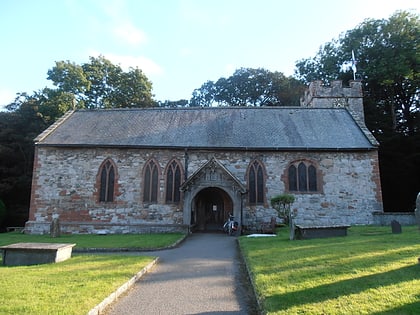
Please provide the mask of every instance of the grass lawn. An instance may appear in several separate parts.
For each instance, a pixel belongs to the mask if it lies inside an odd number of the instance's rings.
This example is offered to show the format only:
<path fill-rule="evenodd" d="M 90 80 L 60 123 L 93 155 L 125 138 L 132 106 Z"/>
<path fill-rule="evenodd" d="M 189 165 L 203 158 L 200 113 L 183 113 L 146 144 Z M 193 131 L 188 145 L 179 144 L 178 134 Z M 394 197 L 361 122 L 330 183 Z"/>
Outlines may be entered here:
<path fill-rule="evenodd" d="M 94 307 L 153 260 L 153 257 L 140 256 L 95 255 L 76 255 L 70 259 L 60 263 L 29 266 L 9 267 L 0 267 L 0 314 L 24 314 L 41 315 L 48 314 L 73 315 L 86 314 Z"/>
<path fill-rule="evenodd" d="M 268 314 L 420 314 L 420 265 L 417 260 L 420 255 L 420 233 L 418 227 L 402 227 L 403 234 L 391 234 L 391 227 L 351 227 L 347 237 L 289 241 L 288 229 L 278 229 L 278 236 L 269 238 L 239 238 L 240 247 L 246 260 L 263 309 Z"/>
<path fill-rule="evenodd" d="M 147 256 L 101 255 L 73 254 L 72 258 L 60 263 L 29 266 L 4 267 L 0 258 L 0 314 L 31 314 L 35 315 L 54 314 L 66 315 L 71 314 L 85 314 L 151 262 L 155 258 Z M 19 242 L 43 242 L 76 243 L 76 248 L 146 248 L 146 249 L 163 247 L 174 243 L 182 238 L 183 234 L 125 235 L 109 235 L 105 236 L 91 235 L 76 235 L 53 238 L 46 236 L 35 236 L 16 233 L 1 233 L 0 238 L 0 245 L 6 245 Z"/>
<path fill-rule="evenodd" d="M 62 235 L 56 238 L 53 238 L 48 235 L 29 235 L 16 232 L 11 232 L 9 233 L 0 233 L 0 246 L 21 242 L 62 243 L 75 243 L 76 245 L 74 249 L 99 248 L 124 248 L 149 249 L 154 249 L 168 246 L 183 238 L 184 234 L 180 233 L 154 234 L 131 234 L 91 235 Z"/>

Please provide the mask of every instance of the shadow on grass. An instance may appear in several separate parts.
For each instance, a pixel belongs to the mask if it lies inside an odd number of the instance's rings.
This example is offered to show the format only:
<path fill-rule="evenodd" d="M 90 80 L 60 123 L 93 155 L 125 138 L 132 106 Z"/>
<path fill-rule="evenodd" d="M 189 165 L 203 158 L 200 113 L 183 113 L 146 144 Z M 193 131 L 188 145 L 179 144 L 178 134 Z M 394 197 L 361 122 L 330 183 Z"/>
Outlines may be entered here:
<path fill-rule="evenodd" d="M 370 315 L 396 315 L 394 314 L 403 315 L 401 314 L 408 315 L 415 315 L 419 314 L 420 310 L 420 301 L 419 301 L 409 304 L 408 304 L 390 309 L 385 311 L 373 313 Z"/>
<path fill-rule="evenodd" d="M 269 311 L 284 311 L 294 307 L 303 306 L 307 304 L 320 303 L 329 300 L 338 298 L 341 296 L 356 294 L 371 289 L 379 288 L 385 286 L 397 284 L 401 282 L 416 280 L 420 279 L 420 265 L 413 265 L 381 273 L 340 281 L 334 283 L 321 285 L 313 288 L 282 294 L 267 296 L 264 304 L 274 307 Z M 403 306 L 394 310 L 391 309 L 387 311 L 374 314 L 418 314 L 420 300 Z"/>
<path fill-rule="evenodd" d="M 266 274 L 273 274 L 273 276 L 279 272 L 292 268 L 295 272 L 299 272 L 303 277 L 312 277 L 318 272 L 319 266 L 324 266 L 321 273 L 334 274 L 347 274 L 353 270 L 377 268 L 386 265 L 391 265 L 405 257 L 412 257 L 413 248 L 409 246 L 395 245 L 384 245 L 374 246 L 359 241 L 341 244 L 332 241 L 328 244 L 322 244 L 312 250 L 306 246 L 302 247 L 296 246 L 293 248 L 284 248 L 278 249 L 268 246 L 265 253 L 249 251 L 249 256 L 260 256 L 275 257 L 287 252 L 289 260 L 279 262 L 273 260 L 272 264 L 263 264 L 259 267 L 258 272 Z M 280 251 L 275 255 L 271 255 L 272 251 Z M 373 251 L 367 251 L 370 247 Z M 277 269 L 272 267 L 279 265 Z M 346 250 L 341 249 L 346 247 Z"/>

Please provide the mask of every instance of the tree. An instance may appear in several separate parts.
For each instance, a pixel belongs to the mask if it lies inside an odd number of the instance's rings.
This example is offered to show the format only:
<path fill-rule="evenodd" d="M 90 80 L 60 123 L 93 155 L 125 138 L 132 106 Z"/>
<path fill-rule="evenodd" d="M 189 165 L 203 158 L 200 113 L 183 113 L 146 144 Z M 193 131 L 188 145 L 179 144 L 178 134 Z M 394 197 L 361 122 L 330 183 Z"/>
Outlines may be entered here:
<path fill-rule="evenodd" d="M 86 75 L 82 66 L 76 64 L 69 61 L 58 61 L 55 66 L 47 72 L 48 76 L 47 78 L 52 81 L 54 85 L 58 87 L 59 91 L 64 91 L 73 94 L 80 101 L 82 101 L 81 97 L 91 89 L 92 82 L 87 79 Z"/>
<path fill-rule="evenodd" d="M 181 107 L 186 107 L 189 105 L 189 101 L 185 99 L 179 99 L 181 100 L 173 101 L 168 100 L 162 101 L 158 101 L 157 104 L 160 107 L 172 108 Z"/>
<path fill-rule="evenodd" d="M 81 65 L 77 65 L 69 61 L 58 61 L 53 68 L 48 71 L 48 79 L 52 80 L 58 92 L 70 94 L 74 95 L 74 99 L 77 107 L 86 108 L 110 108 L 133 107 L 149 107 L 154 105 L 152 90 L 152 84 L 139 68 L 130 68 L 126 73 L 119 65 L 115 65 L 102 56 L 97 58 L 90 56 L 90 62 Z"/>
<path fill-rule="evenodd" d="M 23 226 L 26 220 L 29 207 L 34 147 L 33 139 L 47 127 L 48 125 L 38 110 L 39 106 L 38 99 L 22 93 L 16 98 L 15 102 L 9 105 L 7 109 L 15 108 L 12 112 L 0 112 L 0 198 L 5 203 L 7 212 L 6 222 L 15 226 Z"/>
<path fill-rule="evenodd" d="M 282 195 L 277 195 L 271 198 L 270 202 L 272 207 L 278 212 L 278 216 L 283 219 L 283 220 L 285 224 L 289 224 L 290 222 L 291 210 L 291 206 L 294 202 L 296 198 L 292 195 L 288 194 L 280 194 Z"/>
<path fill-rule="evenodd" d="M 135 69 L 131 68 L 129 72 L 125 73 L 126 72 L 121 73 L 117 82 L 115 85 L 115 89 L 111 95 L 111 103 L 116 105 L 116 107 L 132 108 L 135 107 L 150 107 L 155 105 L 155 103 L 152 99 L 153 94 L 152 96 L 151 92 L 152 88 L 152 84 L 141 71 L 137 68 Z"/>
<path fill-rule="evenodd" d="M 405 134 L 413 134 L 419 131 L 419 115 L 420 107 L 419 98 L 420 74 L 420 56 L 418 52 L 420 45 L 420 21 L 417 15 L 406 12 L 397 12 L 387 20 L 383 19 L 379 20 L 368 19 L 354 29 L 342 34 L 340 38 L 322 46 L 315 57 L 298 61 L 296 65 L 296 77 L 306 83 L 315 80 L 321 80 L 325 82 L 336 79 L 347 81 L 352 77 L 350 72 L 343 69 L 343 65 L 350 60 L 352 51 L 356 52 L 357 66 L 357 78 L 361 79 L 364 87 L 367 122 L 368 126 L 375 135 L 399 132 Z"/>
<path fill-rule="evenodd" d="M 193 106 L 211 107 L 212 106 L 216 103 L 215 98 L 216 93 L 217 89 L 214 82 L 212 81 L 206 81 L 199 89 L 195 89 L 192 94 L 192 97 L 190 101 L 190 105 Z"/>
<path fill-rule="evenodd" d="M 77 108 L 143 107 L 154 106 L 151 92 L 153 86 L 140 69 L 130 69 L 126 72 L 103 57 L 96 58 L 90 57 L 90 63 L 80 65 L 67 61 L 56 62 L 54 67 L 48 71 L 48 79 L 52 80 L 55 88 L 44 88 L 30 95 L 26 93 L 19 93 L 13 102 L 6 107 L 9 112 L 0 112 L 0 197 L 4 202 L 8 211 L 6 220 L 13 225 L 23 225 L 27 219 L 27 212 L 29 207 L 34 147 L 33 139 L 65 113 L 69 110 Z"/>
<path fill-rule="evenodd" d="M 6 215 L 6 207 L 2 200 L 0 198 L 0 231 L 4 229 L 1 228 L 3 227 L 3 223 L 5 219 Z"/>
<path fill-rule="evenodd" d="M 357 79 L 361 79 L 363 84 L 366 125 L 381 143 L 380 158 L 385 209 L 392 210 L 412 210 L 416 194 L 420 189 L 420 182 L 414 174 L 420 174 L 419 163 L 420 143 L 419 139 L 420 127 L 420 104 L 419 100 L 420 90 L 420 56 L 418 52 L 420 48 L 420 22 L 418 16 L 408 12 L 400 11 L 395 13 L 388 19 L 370 19 L 366 20 L 354 29 L 348 31 L 341 35 L 338 40 L 334 40 L 322 46 L 315 57 L 301 60 L 296 63 L 296 77 L 304 83 L 317 79 L 325 82 L 334 79 L 339 79 L 346 81 L 352 79 L 352 74 L 345 66 L 348 61 L 352 59 L 351 52 L 355 52 L 357 63 Z M 395 198 L 395 191 L 402 192 L 399 198 Z M 400 144 L 406 145 L 403 149 Z"/>
<path fill-rule="evenodd" d="M 279 72 L 271 72 L 265 69 L 241 68 L 235 71 L 233 75 L 227 78 L 219 78 L 216 82 L 208 81 L 199 88 L 194 90 L 190 104 L 192 106 L 212 106 L 216 105 L 227 106 L 275 106 L 288 105 L 290 106 L 299 104 L 299 99 L 302 94 L 304 87 L 300 82 L 293 78 L 288 78 Z"/>
<path fill-rule="evenodd" d="M 8 111 L 13 112 L 19 116 L 27 116 L 29 113 L 34 115 L 43 122 L 45 128 L 52 124 L 60 117 L 69 110 L 75 108 L 77 102 L 73 93 L 63 91 L 56 89 L 45 88 L 30 95 L 26 93 L 18 93 L 14 101 L 5 107 Z"/>

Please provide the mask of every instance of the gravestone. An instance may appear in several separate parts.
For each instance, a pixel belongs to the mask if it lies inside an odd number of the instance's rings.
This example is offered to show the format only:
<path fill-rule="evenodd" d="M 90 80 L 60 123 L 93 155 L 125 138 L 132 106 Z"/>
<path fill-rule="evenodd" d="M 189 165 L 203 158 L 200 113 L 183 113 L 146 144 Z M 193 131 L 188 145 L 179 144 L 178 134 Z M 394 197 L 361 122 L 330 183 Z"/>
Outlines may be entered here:
<path fill-rule="evenodd" d="M 392 233 L 394 234 L 398 234 L 402 233 L 401 225 L 398 221 L 394 220 L 392 220 L 391 223 Z"/>
<path fill-rule="evenodd" d="M 292 211 L 289 211 L 289 238 L 290 240 L 294 240 L 295 238 L 295 227 L 294 216 L 292 215 Z"/>
<path fill-rule="evenodd" d="M 51 223 L 50 228 L 50 236 L 53 238 L 59 237 L 61 234 L 60 227 L 60 223 L 58 218 L 54 218 Z"/>
<path fill-rule="evenodd" d="M 295 238 L 295 225 L 293 220 L 290 220 L 289 223 L 289 238 L 290 240 L 294 240 Z"/>

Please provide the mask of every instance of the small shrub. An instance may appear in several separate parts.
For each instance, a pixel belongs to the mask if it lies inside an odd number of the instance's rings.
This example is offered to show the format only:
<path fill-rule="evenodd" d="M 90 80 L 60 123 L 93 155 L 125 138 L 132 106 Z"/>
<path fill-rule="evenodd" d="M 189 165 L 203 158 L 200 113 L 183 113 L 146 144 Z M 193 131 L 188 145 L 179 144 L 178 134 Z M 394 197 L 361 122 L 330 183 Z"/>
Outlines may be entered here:
<path fill-rule="evenodd" d="M 288 194 L 281 194 L 275 196 L 271 198 L 271 206 L 278 212 L 278 216 L 283 219 L 286 224 L 289 224 L 290 209 L 295 200 L 295 196 Z"/>

